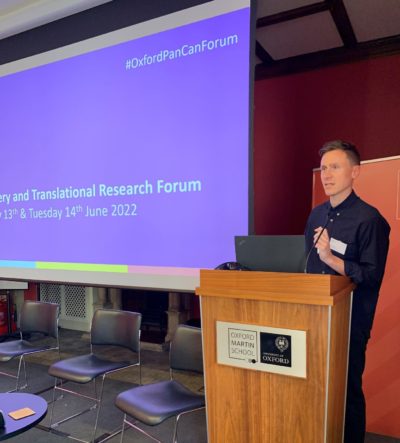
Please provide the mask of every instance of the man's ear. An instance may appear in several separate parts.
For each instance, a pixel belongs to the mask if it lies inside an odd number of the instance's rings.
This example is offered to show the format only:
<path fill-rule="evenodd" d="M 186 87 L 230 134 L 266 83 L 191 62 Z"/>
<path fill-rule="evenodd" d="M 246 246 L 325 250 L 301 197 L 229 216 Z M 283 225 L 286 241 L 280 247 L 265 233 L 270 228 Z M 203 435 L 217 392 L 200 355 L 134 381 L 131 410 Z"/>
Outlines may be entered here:
<path fill-rule="evenodd" d="M 354 165 L 352 168 L 352 179 L 356 179 L 359 176 L 360 172 L 360 165 Z"/>

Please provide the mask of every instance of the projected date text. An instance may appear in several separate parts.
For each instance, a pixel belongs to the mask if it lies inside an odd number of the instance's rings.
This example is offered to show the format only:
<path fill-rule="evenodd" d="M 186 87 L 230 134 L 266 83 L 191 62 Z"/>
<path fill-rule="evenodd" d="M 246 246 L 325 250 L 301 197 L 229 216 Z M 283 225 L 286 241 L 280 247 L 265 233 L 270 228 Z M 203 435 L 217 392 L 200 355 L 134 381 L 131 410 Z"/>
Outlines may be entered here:
<path fill-rule="evenodd" d="M 62 208 L 49 207 L 35 208 L 30 207 L 18 208 L 8 208 L 0 211 L 0 221 L 12 221 L 16 219 L 25 220 L 34 220 L 51 219 L 59 221 L 63 219 L 75 219 L 83 217 L 93 218 L 116 217 L 134 217 L 138 215 L 138 209 L 136 203 L 121 203 L 119 204 L 112 204 L 109 206 L 100 206 L 80 205 L 66 206 Z"/>
<path fill-rule="evenodd" d="M 12 209 L 5 209 L 1 212 L 0 213 L 0 218 L 2 218 L 5 220 L 11 220 L 18 216 L 18 210 L 14 208 L 10 208 Z"/>
<path fill-rule="evenodd" d="M 105 207 L 94 207 L 86 206 L 84 213 L 85 217 L 106 217 L 110 216 L 115 217 L 128 217 L 137 215 L 137 205 L 133 203 L 129 204 L 112 204 L 111 208 Z"/>
<path fill-rule="evenodd" d="M 113 204 L 112 207 L 112 211 L 111 215 L 114 216 L 136 216 L 137 214 L 137 205 L 133 203 L 129 204 Z"/>

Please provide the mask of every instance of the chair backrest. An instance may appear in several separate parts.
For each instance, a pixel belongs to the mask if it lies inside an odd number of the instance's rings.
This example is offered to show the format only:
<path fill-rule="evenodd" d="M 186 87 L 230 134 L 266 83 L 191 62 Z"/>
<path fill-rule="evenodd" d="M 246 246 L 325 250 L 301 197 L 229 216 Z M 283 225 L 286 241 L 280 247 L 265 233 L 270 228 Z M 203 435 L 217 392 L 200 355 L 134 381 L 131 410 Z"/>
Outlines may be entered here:
<path fill-rule="evenodd" d="M 141 319 L 142 317 L 140 313 L 119 310 L 103 309 L 99 309 L 95 311 L 92 321 L 91 332 L 91 345 L 108 345 L 119 346 L 130 349 L 134 352 L 139 352 L 140 348 L 140 333 Z"/>
<path fill-rule="evenodd" d="M 173 339 L 171 343 L 170 354 L 170 366 L 172 370 L 185 370 L 199 373 L 203 373 L 203 365 L 202 344 L 201 329 L 196 327 L 185 325 L 179 325 L 176 331 Z"/>
<path fill-rule="evenodd" d="M 46 335 L 58 338 L 59 305 L 55 303 L 36 301 L 25 301 L 21 309 L 20 324 L 20 329 L 22 333 L 42 333 Z"/>

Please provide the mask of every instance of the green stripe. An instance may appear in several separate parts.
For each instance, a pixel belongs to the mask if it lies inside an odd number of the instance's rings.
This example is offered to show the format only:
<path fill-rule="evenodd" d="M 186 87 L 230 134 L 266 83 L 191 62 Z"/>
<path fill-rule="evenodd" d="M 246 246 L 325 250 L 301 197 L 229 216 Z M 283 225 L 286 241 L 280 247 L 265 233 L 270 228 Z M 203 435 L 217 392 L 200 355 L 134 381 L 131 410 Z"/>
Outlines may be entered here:
<path fill-rule="evenodd" d="M 128 265 L 112 265 L 77 263 L 48 262 L 36 262 L 36 267 L 39 269 L 48 269 L 67 270 L 86 271 L 105 272 L 109 272 L 128 273 Z"/>

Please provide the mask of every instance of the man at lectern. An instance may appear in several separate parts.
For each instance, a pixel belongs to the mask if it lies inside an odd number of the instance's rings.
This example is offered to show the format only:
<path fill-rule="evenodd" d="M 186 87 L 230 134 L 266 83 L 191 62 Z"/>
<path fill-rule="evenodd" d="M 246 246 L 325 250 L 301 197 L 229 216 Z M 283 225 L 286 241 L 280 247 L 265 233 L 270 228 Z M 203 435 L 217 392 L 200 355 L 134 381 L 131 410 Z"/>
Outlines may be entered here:
<path fill-rule="evenodd" d="M 360 155 L 353 144 L 337 140 L 325 144 L 319 151 L 321 159 L 321 179 L 324 190 L 329 200 L 313 209 L 307 222 L 305 231 L 307 251 L 311 251 L 305 272 L 312 273 L 339 274 L 350 277 L 357 286 L 353 294 L 352 318 L 350 340 L 349 363 L 345 425 L 345 443 L 364 443 L 366 422 L 365 413 L 365 401 L 362 389 L 362 376 L 365 365 L 365 352 L 371 330 L 380 288 L 384 273 L 389 244 L 390 226 L 377 209 L 360 199 L 353 190 L 353 183 L 360 173 Z"/>

